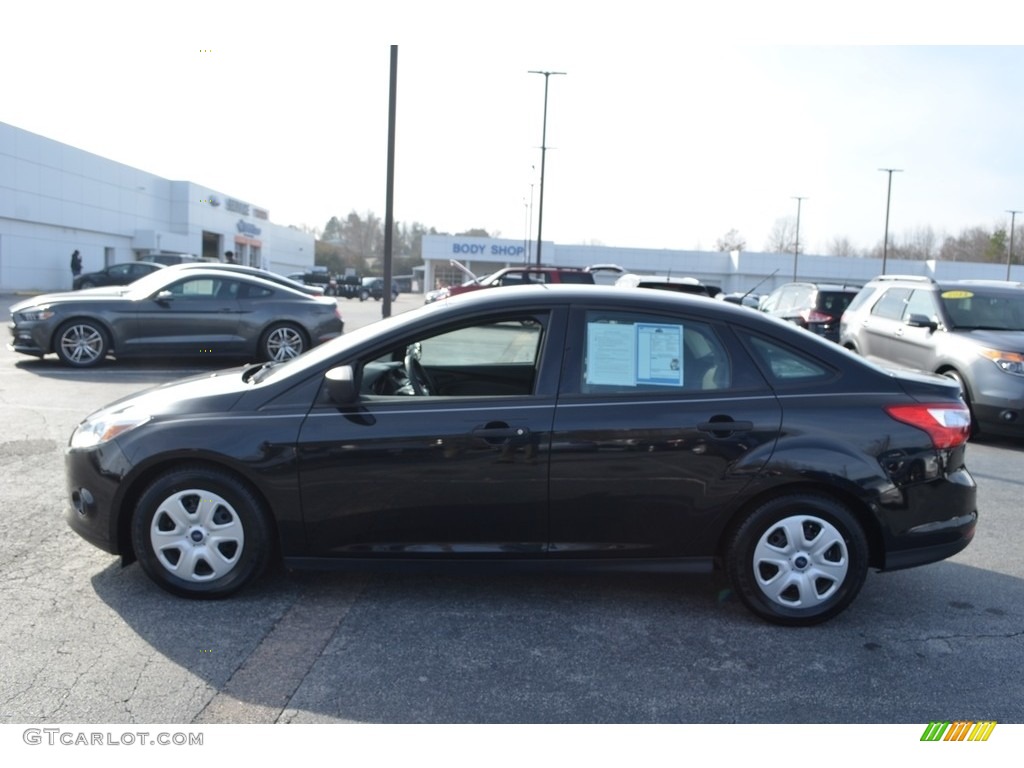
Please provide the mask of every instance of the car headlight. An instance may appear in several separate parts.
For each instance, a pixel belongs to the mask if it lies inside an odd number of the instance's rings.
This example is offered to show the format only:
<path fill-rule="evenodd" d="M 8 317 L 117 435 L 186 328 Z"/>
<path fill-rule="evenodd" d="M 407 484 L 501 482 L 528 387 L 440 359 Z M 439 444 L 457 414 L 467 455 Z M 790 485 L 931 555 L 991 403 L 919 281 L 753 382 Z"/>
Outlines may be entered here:
<path fill-rule="evenodd" d="M 89 417 L 77 426 L 71 437 L 70 448 L 88 448 L 105 443 L 112 439 L 144 424 L 152 418 L 149 414 L 134 408 L 129 408 L 122 411 L 114 412 L 101 412 Z"/>
<path fill-rule="evenodd" d="M 1003 371 L 1015 375 L 1024 376 L 1024 354 L 1003 351 L 992 349 L 982 349 L 978 351 L 982 356 L 994 362 Z"/>
<path fill-rule="evenodd" d="M 48 307 L 34 307 L 17 313 L 23 321 L 42 321 L 52 318 L 56 313 Z"/>

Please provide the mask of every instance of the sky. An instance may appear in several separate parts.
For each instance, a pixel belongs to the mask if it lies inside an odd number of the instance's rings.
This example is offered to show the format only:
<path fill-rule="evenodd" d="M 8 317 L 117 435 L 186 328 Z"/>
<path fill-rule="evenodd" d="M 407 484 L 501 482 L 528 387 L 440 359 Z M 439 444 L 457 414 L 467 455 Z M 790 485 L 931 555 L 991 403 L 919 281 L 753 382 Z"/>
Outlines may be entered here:
<path fill-rule="evenodd" d="M 385 216 L 390 48 L 397 45 L 397 79 L 394 218 L 452 234 L 475 228 L 512 239 L 535 238 L 540 212 L 541 146 L 545 144 L 543 238 L 558 243 L 677 249 L 712 249 L 729 230 L 736 229 L 751 251 L 763 250 L 777 221 L 795 218 L 800 196 L 800 240 L 806 253 L 826 253 L 837 236 L 864 250 L 882 242 L 889 177 L 881 168 L 893 168 L 889 229 L 891 243 L 930 226 L 939 236 L 1009 224 L 1008 209 L 1024 210 L 1024 50 L 1022 26 L 1001 2 L 864 2 L 843 5 L 795 0 L 759 3 L 632 2 L 402 2 L 216 1 L 140 2 L 38 0 L 5 7 L 5 39 L 0 54 L 0 121 L 167 178 L 187 180 L 267 209 L 273 222 L 322 228 L 331 216 Z M 549 76 L 545 125 L 545 77 L 530 70 L 566 73 Z"/>

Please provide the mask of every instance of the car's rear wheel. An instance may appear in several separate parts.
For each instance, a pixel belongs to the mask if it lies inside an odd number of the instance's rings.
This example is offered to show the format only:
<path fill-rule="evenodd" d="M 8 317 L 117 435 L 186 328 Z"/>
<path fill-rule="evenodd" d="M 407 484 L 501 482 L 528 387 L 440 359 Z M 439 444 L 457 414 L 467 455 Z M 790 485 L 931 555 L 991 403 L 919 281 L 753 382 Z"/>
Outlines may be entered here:
<path fill-rule="evenodd" d="M 268 516 L 261 501 L 246 485 L 222 470 L 198 465 L 173 470 L 157 478 L 140 497 L 132 521 L 132 539 L 136 556 L 147 575 L 162 588 L 180 596 L 200 598 L 220 598 L 237 591 L 261 574 L 268 563 L 271 549 Z"/>
<path fill-rule="evenodd" d="M 266 360 L 278 362 L 294 358 L 306 351 L 309 347 L 304 332 L 296 326 L 283 323 L 272 326 L 266 330 L 261 338 L 260 347 L 261 353 Z"/>
<path fill-rule="evenodd" d="M 97 286 L 90 280 L 85 280 L 80 283 L 79 289 L 89 289 Z"/>
<path fill-rule="evenodd" d="M 862 527 L 845 506 L 829 498 L 806 493 L 775 498 L 759 507 L 743 521 L 733 534 L 727 548 L 727 569 L 734 587 L 742 601 L 756 614 L 773 623 L 796 626 L 820 623 L 840 613 L 852 602 L 863 585 L 868 567 L 868 544 Z"/>
<path fill-rule="evenodd" d="M 106 357 L 110 345 L 106 330 L 100 325 L 92 321 L 84 320 L 73 320 L 61 326 L 57 332 L 54 349 L 59 359 L 66 365 L 82 368 L 98 365 Z"/>

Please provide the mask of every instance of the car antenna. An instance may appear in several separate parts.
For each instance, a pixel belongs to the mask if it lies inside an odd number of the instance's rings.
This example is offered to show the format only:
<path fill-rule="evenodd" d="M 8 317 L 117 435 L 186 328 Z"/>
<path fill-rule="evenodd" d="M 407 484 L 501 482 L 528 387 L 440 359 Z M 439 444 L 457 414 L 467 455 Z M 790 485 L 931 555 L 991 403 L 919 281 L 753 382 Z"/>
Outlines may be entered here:
<path fill-rule="evenodd" d="M 765 277 L 754 286 L 741 296 L 741 301 L 748 296 L 760 286 L 764 282 L 768 279 L 775 276 L 774 275 L 780 270 L 777 268 L 769 275 Z"/>

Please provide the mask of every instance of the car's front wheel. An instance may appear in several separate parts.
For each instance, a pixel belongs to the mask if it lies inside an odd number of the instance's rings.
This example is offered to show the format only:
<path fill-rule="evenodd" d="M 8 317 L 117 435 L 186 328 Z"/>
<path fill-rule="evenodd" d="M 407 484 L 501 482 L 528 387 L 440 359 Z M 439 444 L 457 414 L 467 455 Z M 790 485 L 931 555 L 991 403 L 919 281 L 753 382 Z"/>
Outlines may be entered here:
<path fill-rule="evenodd" d="M 95 366 L 104 360 L 109 350 L 110 344 L 106 330 L 100 325 L 90 320 L 73 320 L 61 326 L 57 332 L 54 349 L 59 359 L 67 365 L 80 368 Z"/>
<path fill-rule="evenodd" d="M 810 494 L 795 494 L 770 500 L 751 513 L 734 532 L 727 547 L 727 569 L 733 585 L 740 598 L 754 613 L 771 622 L 787 625 L 811 625 L 830 619 L 845 609 L 857 595 L 865 580 L 868 564 L 868 544 L 863 528 L 847 508 L 833 499 Z"/>
<path fill-rule="evenodd" d="M 260 352 L 265 360 L 279 362 L 296 357 L 304 352 L 309 347 L 304 332 L 299 328 L 290 324 L 277 324 L 267 329 L 262 336 L 260 344 Z"/>
<path fill-rule="evenodd" d="M 220 598 L 237 591 L 261 574 L 269 561 L 271 548 L 270 527 L 264 505 L 249 488 L 231 475 L 219 469 L 199 466 L 187 466 L 166 473 L 155 480 L 140 497 L 132 521 L 132 541 L 139 563 L 150 578 L 162 588 L 178 596 L 201 598 Z"/>

